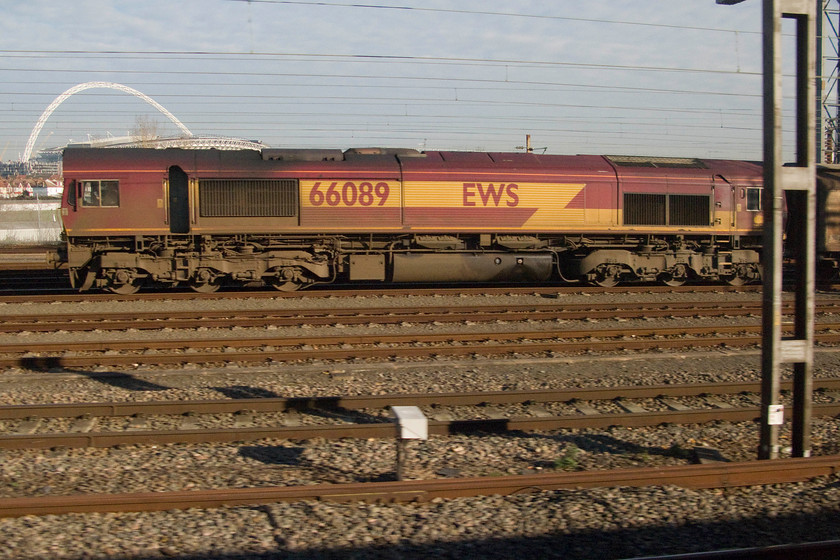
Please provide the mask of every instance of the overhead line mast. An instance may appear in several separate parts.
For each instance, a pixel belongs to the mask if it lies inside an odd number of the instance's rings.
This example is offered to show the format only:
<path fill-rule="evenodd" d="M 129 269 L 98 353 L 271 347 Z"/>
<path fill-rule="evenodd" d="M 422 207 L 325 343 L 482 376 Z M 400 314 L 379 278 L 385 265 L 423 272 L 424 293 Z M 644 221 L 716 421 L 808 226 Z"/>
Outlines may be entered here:
<path fill-rule="evenodd" d="M 816 54 L 817 74 L 816 86 L 817 90 L 817 145 L 821 147 L 818 162 L 833 163 L 840 163 L 840 103 L 840 91 L 838 91 L 838 80 L 840 76 L 840 0 L 817 0 L 818 4 Z"/>

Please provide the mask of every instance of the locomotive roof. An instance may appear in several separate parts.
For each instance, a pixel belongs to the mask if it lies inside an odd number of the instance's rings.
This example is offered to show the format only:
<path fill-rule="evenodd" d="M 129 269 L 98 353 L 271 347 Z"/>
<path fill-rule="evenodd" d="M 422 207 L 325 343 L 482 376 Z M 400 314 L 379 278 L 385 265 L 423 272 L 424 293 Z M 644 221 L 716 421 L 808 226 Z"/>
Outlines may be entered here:
<path fill-rule="evenodd" d="M 347 169 L 373 165 L 384 168 L 400 166 L 406 171 L 474 169 L 479 170 L 495 170 L 537 169 L 548 173 L 564 171 L 614 173 L 620 176 L 671 174 L 700 175 L 714 174 L 726 177 L 761 177 L 761 165 L 753 162 L 691 158 L 664 158 L 660 157 L 538 154 L 532 153 L 433 151 L 421 152 L 411 149 L 389 148 L 359 148 L 342 151 L 326 149 L 265 149 L 261 151 L 249 150 L 118 148 L 67 147 L 64 152 L 65 167 L 114 166 L 121 168 L 157 168 L 161 166 L 180 165 L 185 168 L 230 167 L 242 166 L 257 169 L 268 169 L 287 166 L 292 167 L 312 168 L 336 165 Z"/>

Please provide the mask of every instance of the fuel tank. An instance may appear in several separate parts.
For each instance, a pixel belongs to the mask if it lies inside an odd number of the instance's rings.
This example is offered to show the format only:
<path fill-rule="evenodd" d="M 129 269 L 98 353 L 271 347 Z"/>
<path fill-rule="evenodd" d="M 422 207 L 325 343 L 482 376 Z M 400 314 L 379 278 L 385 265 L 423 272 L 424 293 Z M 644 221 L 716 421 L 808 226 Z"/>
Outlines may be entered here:
<path fill-rule="evenodd" d="M 551 277 L 553 262 L 551 253 L 410 253 L 393 255 L 393 282 L 535 282 L 546 281 Z"/>

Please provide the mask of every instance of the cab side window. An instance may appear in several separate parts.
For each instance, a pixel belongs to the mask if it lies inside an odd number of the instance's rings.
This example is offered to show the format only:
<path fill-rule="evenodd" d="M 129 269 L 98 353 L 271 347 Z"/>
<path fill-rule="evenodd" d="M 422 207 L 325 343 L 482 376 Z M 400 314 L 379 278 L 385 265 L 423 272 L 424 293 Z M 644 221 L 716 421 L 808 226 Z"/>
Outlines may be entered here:
<path fill-rule="evenodd" d="M 119 207 L 119 181 L 113 180 L 87 180 L 81 182 L 81 194 L 82 206 L 89 207 Z"/>
<path fill-rule="evenodd" d="M 746 202 L 747 200 L 746 209 L 749 211 L 762 211 L 761 200 L 761 188 L 746 188 Z"/>

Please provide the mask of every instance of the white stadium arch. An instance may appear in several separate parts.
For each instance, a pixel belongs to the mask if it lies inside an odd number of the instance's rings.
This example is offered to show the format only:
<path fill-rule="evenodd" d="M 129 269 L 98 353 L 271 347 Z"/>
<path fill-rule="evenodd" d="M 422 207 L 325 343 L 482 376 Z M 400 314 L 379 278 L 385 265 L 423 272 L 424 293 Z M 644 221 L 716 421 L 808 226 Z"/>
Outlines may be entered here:
<path fill-rule="evenodd" d="M 139 91 L 125 85 L 109 82 L 86 82 L 75 86 L 67 90 L 56 98 L 41 115 L 30 135 L 23 156 L 23 162 L 28 162 L 31 156 L 36 141 L 46 121 L 57 108 L 69 97 L 81 91 L 98 88 L 112 89 L 130 94 L 144 101 L 159 111 L 175 124 L 188 138 L 193 136 L 190 130 L 178 119 L 156 101 Z"/>

